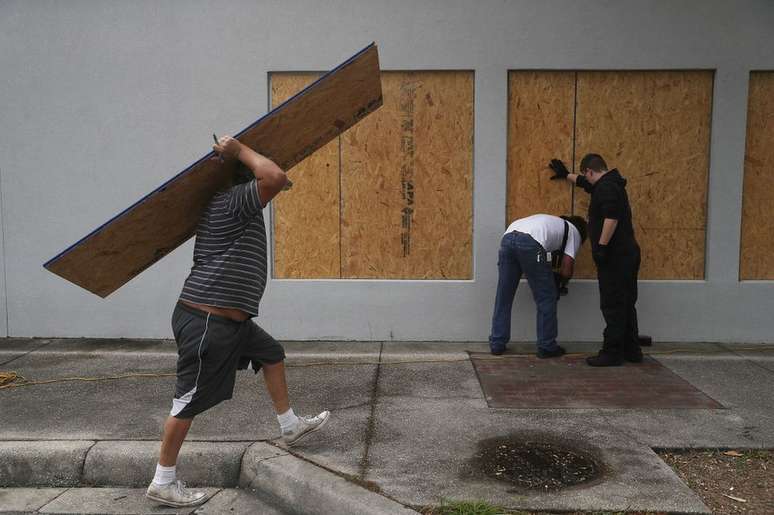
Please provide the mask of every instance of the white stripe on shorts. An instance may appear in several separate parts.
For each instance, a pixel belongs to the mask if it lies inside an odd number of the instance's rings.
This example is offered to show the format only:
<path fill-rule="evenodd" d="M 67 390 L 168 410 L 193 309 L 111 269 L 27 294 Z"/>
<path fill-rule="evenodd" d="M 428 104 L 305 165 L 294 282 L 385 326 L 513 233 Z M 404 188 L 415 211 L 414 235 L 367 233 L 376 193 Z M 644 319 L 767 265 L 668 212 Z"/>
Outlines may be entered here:
<path fill-rule="evenodd" d="M 178 399 L 178 398 L 173 399 L 172 408 L 170 412 L 170 416 L 175 416 L 181 412 L 191 401 L 197 389 L 202 366 L 201 351 L 202 345 L 207 333 L 209 320 L 211 313 L 208 312 L 205 324 L 205 329 L 199 344 L 197 353 L 199 361 L 199 365 L 197 375 L 193 389 L 186 393 Z"/>

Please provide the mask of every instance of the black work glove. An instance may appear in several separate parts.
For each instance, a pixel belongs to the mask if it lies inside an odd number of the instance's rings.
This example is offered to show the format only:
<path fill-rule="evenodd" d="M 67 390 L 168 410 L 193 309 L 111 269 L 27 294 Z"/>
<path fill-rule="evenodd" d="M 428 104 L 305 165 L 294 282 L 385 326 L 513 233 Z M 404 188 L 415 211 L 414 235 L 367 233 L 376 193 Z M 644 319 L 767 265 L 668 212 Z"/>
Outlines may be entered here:
<path fill-rule="evenodd" d="M 610 258 L 609 249 L 607 244 L 598 244 L 592 252 L 593 259 L 597 266 L 604 265 L 608 263 Z"/>
<path fill-rule="evenodd" d="M 549 164 L 549 168 L 554 172 L 554 176 L 549 179 L 553 180 L 557 180 L 566 179 L 569 174 L 569 172 L 564 164 L 561 160 L 557 159 L 552 159 Z"/>

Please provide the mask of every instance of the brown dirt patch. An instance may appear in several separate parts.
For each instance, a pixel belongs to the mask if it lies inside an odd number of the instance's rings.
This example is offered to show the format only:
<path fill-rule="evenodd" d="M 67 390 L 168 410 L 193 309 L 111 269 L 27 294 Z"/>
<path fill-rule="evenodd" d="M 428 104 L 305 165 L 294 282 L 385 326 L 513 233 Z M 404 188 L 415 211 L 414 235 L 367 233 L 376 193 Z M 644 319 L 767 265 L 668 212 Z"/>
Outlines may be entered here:
<path fill-rule="evenodd" d="M 677 473 L 714 513 L 723 514 L 770 514 L 774 513 L 774 450 L 740 450 L 663 450 L 658 452 L 659 456 L 674 469 Z"/>

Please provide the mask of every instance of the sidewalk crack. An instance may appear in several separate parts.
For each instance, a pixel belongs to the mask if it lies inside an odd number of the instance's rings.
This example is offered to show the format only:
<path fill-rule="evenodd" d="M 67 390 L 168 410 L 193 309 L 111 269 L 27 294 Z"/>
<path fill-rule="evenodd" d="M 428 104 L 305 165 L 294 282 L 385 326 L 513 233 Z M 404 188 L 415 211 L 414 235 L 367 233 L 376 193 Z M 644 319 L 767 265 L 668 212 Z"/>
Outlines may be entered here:
<path fill-rule="evenodd" d="M 95 445 L 97 445 L 98 441 L 93 441 L 92 445 L 87 449 L 85 453 L 80 467 L 79 476 L 79 485 L 83 485 L 85 477 L 84 478 L 85 472 L 85 465 L 88 455 Z"/>
<path fill-rule="evenodd" d="M 53 503 L 54 502 L 63 495 L 74 488 L 70 487 L 66 487 L 58 494 L 52 499 L 44 504 L 44 505 L 39 507 L 34 513 L 38 513 L 46 507 Z"/>
<path fill-rule="evenodd" d="M 757 367 L 767 371 L 774 374 L 774 369 L 771 369 L 757 361 L 752 360 L 733 348 L 720 343 L 719 346 L 725 350 L 732 353 L 732 354 L 741 358 L 745 361 Z"/>
<path fill-rule="evenodd" d="M 275 456 L 267 457 L 261 459 L 254 463 L 258 464 L 271 460 L 288 456 L 293 454 L 287 452 L 284 454 L 279 455 Z"/>
<path fill-rule="evenodd" d="M 40 349 L 49 345 L 54 341 L 52 340 L 47 340 L 45 343 L 33 349 L 28 351 L 21 355 L 12 358 L 6 361 L 0 363 L 0 367 L 6 365 L 12 362 L 25 357 L 30 354 L 35 352 Z"/>
<path fill-rule="evenodd" d="M 376 422 L 376 408 L 379 396 L 379 383 L 382 361 L 382 357 L 384 342 L 381 342 L 380 345 L 378 361 L 374 375 L 374 379 L 371 391 L 371 405 L 366 428 L 363 454 L 358 466 L 358 474 L 360 480 L 365 481 L 370 465 L 370 449 L 375 432 Z"/>

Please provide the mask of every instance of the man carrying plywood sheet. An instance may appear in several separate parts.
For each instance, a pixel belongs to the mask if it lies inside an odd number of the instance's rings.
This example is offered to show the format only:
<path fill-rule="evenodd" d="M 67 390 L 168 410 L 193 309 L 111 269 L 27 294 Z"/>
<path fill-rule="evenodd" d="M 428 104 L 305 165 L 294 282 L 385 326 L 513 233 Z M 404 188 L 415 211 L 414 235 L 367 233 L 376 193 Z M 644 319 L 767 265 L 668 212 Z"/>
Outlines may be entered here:
<path fill-rule="evenodd" d="M 206 493 L 187 490 L 176 477 L 176 461 L 194 416 L 232 397 L 237 368 L 261 369 L 280 424 L 282 439 L 288 446 L 324 426 L 330 417 L 328 410 L 310 417 L 297 417 L 290 406 L 283 362 L 285 356 L 283 346 L 250 319 L 256 315 L 266 282 L 267 248 L 263 209 L 287 184 L 287 175 L 274 162 L 229 136 L 224 136 L 214 145 L 213 150 L 225 160 L 240 163 L 226 169 L 235 169 L 233 185 L 218 192 L 208 204 L 198 223 L 194 251 L 194 264 L 184 286 L 172 318 L 173 331 L 178 347 L 177 382 L 172 409 L 164 425 L 163 438 L 155 475 L 145 494 L 149 499 L 173 507 L 195 506 L 206 501 Z"/>
<path fill-rule="evenodd" d="M 205 501 L 202 493 L 187 491 L 175 477 L 176 458 L 194 415 L 231 397 L 236 369 L 252 365 L 254 371 L 261 367 L 279 419 L 283 440 L 289 445 L 327 423 L 328 411 L 314 417 L 297 417 L 289 407 L 283 364 L 283 347 L 248 319 L 257 314 L 266 279 L 266 238 L 262 209 L 288 183 L 285 172 L 380 107 L 383 103 L 377 47 L 371 44 L 232 138 L 216 139 L 215 154 L 208 154 L 43 265 L 48 270 L 100 296 L 106 297 L 196 234 L 194 265 L 173 315 L 173 329 L 179 349 L 178 383 L 171 413 L 166 423 L 157 473 L 147 492 L 150 498 L 172 506 L 194 506 Z"/>

